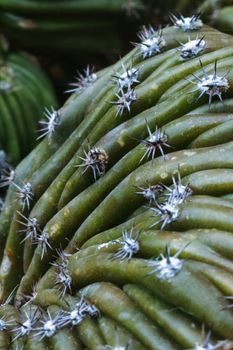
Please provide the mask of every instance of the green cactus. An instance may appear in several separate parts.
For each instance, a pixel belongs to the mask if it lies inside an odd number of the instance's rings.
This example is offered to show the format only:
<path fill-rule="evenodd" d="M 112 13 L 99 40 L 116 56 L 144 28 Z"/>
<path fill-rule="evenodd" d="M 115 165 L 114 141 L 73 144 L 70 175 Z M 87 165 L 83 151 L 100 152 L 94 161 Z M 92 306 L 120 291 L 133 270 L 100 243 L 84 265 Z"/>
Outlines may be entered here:
<path fill-rule="evenodd" d="M 199 9 L 200 12 L 203 13 L 203 17 L 204 17 L 206 22 L 210 23 L 210 25 L 212 25 L 216 28 L 226 33 L 228 33 L 232 34 L 233 32 L 233 10 L 232 1 L 230 0 L 205 0 L 204 2 L 200 4 Z"/>
<path fill-rule="evenodd" d="M 37 1 L 39 0 L 21 1 L 9 0 L 0 2 L 0 25 L 2 29 L 15 45 L 22 47 L 42 53 L 49 52 L 55 53 L 59 52 L 63 54 L 70 53 L 79 57 L 81 53 L 91 53 L 96 55 L 102 53 L 114 50 L 122 50 L 126 42 L 125 39 L 130 38 L 130 33 L 135 32 L 135 20 L 138 24 L 137 18 L 144 8 L 142 0 L 89 0 L 81 1 L 77 0 Z M 127 25 L 127 30 L 121 29 Z M 131 21 L 126 21 L 130 17 Z"/>
<path fill-rule="evenodd" d="M 143 28 L 139 35 L 140 41 L 132 51 L 114 65 L 94 74 L 88 69 L 73 88 L 73 93 L 62 108 L 50 116 L 51 125 L 44 140 L 19 164 L 11 181 L 0 219 L 1 262 L 0 271 L 0 344 L 2 349 L 16 348 L 37 349 L 138 350 L 160 350 L 191 349 L 196 350 L 233 349 L 233 266 L 232 261 L 233 235 L 233 112 L 233 38 L 202 24 L 198 17 L 194 17 L 191 23 L 169 27 L 157 32 L 153 27 Z"/>
<path fill-rule="evenodd" d="M 31 57 L 23 53 L 9 53 L 4 48 L 1 50 L 0 65 L 0 102 L 1 108 L 0 121 L 1 125 L 0 130 L 0 148 L 5 151 L 9 161 L 12 165 L 16 165 L 19 161 L 27 155 L 36 144 L 36 132 L 38 129 L 38 120 L 43 118 L 44 108 L 56 107 L 57 102 L 51 85 L 48 79 Z M 2 173 L 0 167 L 0 175 Z"/>
<path fill-rule="evenodd" d="M 216 13 L 212 21 L 213 22 L 215 27 L 227 33 L 233 34 L 233 6 L 225 6 Z"/>

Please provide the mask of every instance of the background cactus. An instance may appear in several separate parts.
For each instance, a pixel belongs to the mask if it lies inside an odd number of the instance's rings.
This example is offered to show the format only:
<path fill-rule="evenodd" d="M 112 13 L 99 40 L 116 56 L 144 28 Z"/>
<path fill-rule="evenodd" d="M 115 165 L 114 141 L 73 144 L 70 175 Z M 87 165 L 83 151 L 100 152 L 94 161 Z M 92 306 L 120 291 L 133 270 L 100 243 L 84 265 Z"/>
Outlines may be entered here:
<path fill-rule="evenodd" d="M 38 129 L 38 120 L 43 118 L 44 108 L 56 107 L 56 100 L 52 86 L 45 74 L 39 67 L 35 59 L 23 53 L 9 53 L 6 47 L 4 39 L 2 37 L 2 44 L 0 60 L 0 92 L 1 108 L 0 121 L 1 125 L 0 130 L 0 149 L 5 151 L 9 162 L 15 166 L 20 160 L 26 156 L 36 143 L 36 132 Z M 2 174 L 2 170 L 0 167 L 0 174 Z"/>
<path fill-rule="evenodd" d="M 145 16 L 145 7 L 142 0 L 89 0 L 81 1 L 77 0 L 55 1 L 13 1 L 0 1 L 0 29 L 6 36 L 11 44 L 11 50 L 20 50 L 24 49 L 37 56 L 40 63 L 49 75 L 53 82 L 58 97 L 61 103 L 64 103 L 66 96 L 63 92 L 70 89 L 67 86 L 67 82 L 73 81 L 76 70 L 81 71 L 85 69 L 87 63 L 98 70 L 118 60 L 119 56 L 130 50 L 130 42 L 135 41 L 136 37 L 135 32 Z"/>
<path fill-rule="evenodd" d="M 94 54 L 103 53 L 114 49 L 121 50 L 127 40 L 135 29 L 135 21 L 143 8 L 143 4 L 141 0 L 106 0 L 78 1 L 74 0 L 62 1 L 19 1 L 2 1 L 0 5 L 0 20 L 2 28 L 16 45 L 20 44 L 21 46 L 39 51 L 59 52 L 65 53 L 66 52 L 80 55 L 82 53 Z M 127 18 L 127 31 L 123 29 L 122 25 L 126 25 Z M 132 18 L 131 22 L 128 18 Z"/>
<path fill-rule="evenodd" d="M 206 12 L 206 16 L 211 24 L 215 26 L 217 28 L 224 32 L 232 34 L 233 32 L 232 15 L 233 17 L 233 6 L 225 6 L 221 7 L 219 3 L 219 6 L 216 7 L 214 11 L 210 12 Z M 231 3 L 229 2 L 229 4 L 233 4 Z"/>
<path fill-rule="evenodd" d="M 157 32 L 153 27 L 143 28 L 139 36 L 142 41 L 136 44 L 136 48 L 114 65 L 92 75 L 91 71 L 79 81 L 73 94 L 61 109 L 53 111 L 52 126 L 44 140 L 19 164 L 12 178 L 0 220 L 1 273 L 0 344 L 3 349 L 8 349 L 11 343 L 13 348 L 38 349 L 129 349 L 167 350 L 172 349 L 233 349 L 233 322 L 232 303 L 233 295 L 232 252 L 233 246 L 232 205 L 233 179 L 232 131 L 233 79 L 232 67 L 233 41 L 231 36 L 202 25 L 198 16 L 185 21 L 185 27 L 175 19 L 175 26 Z"/>

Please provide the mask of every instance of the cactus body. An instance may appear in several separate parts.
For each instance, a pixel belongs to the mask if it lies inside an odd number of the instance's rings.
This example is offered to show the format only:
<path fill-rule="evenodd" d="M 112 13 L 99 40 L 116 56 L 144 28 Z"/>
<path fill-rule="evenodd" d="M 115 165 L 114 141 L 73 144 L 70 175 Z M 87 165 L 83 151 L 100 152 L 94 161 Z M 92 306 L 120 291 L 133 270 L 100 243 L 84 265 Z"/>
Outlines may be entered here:
<path fill-rule="evenodd" d="M 12 1 L 2 1 L 0 5 L 0 24 L 6 34 L 13 40 L 16 45 L 20 43 L 24 48 L 54 52 L 71 53 L 75 54 L 79 53 L 98 54 L 111 50 L 122 49 L 125 42 L 121 27 L 122 25 L 127 25 L 126 37 L 129 37 L 130 27 L 134 29 L 135 21 L 144 7 L 142 0 L 95 0 L 79 1 L 75 0 L 57 1 Z M 125 21 L 129 17 L 132 19 L 129 24 Z"/>
<path fill-rule="evenodd" d="M 44 108 L 56 107 L 56 99 L 51 85 L 44 73 L 33 62 L 30 57 L 25 54 L 21 53 L 14 54 L 2 53 L 1 57 L 0 78 L 0 86 L 1 114 L 0 118 L 1 124 L 1 148 L 5 151 L 9 161 L 12 165 L 16 165 L 19 161 L 27 155 L 35 145 L 36 141 L 36 133 L 38 130 L 38 121 L 43 118 Z M 0 169 L 1 173 L 2 176 L 2 169 Z"/>
<path fill-rule="evenodd" d="M 78 88 L 58 112 L 59 123 L 17 168 L 14 183 L 10 184 L 5 204 L 0 219 L 1 258 L 0 277 L 1 306 L 0 311 L 0 343 L 5 350 L 13 338 L 13 346 L 23 346 L 27 349 L 87 349 L 91 350 L 132 349 L 168 350 L 183 349 L 232 349 L 233 335 L 233 265 L 232 261 L 233 241 L 233 162 L 232 115 L 233 83 L 233 42 L 232 37 L 205 26 L 197 33 L 200 38 L 204 35 L 205 47 L 185 60 L 182 56 L 182 44 L 177 51 L 177 42 L 186 43 L 186 36 L 180 28 L 170 27 L 158 33 L 151 27 L 143 29 L 139 36 L 142 42 L 118 63 L 96 74 L 96 78 L 81 91 Z M 196 40 L 197 32 L 190 32 L 190 40 Z M 145 45 L 152 45 L 145 56 Z"/>

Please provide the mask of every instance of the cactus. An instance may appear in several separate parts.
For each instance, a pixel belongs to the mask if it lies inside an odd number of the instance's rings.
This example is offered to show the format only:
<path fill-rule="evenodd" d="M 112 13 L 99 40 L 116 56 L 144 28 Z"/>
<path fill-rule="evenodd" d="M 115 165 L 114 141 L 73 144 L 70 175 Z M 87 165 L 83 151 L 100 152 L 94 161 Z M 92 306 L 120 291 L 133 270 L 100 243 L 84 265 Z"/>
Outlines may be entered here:
<path fill-rule="evenodd" d="M 233 6 L 225 6 L 214 11 L 211 17 L 210 15 L 210 22 L 217 28 L 224 32 L 228 33 L 233 34 Z"/>
<path fill-rule="evenodd" d="M 49 114 L 43 141 L 19 164 L 11 180 L 0 220 L 1 259 L 0 276 L 0 342 L 2 349 L 14 348 L 37 349 L 60 349 L 117 350 L 233 349 L 233 267 L 232 262 L 233 240 L 233 171 L 232 141 L 233 111 L 233 38 L 204 25 L 196 17 L 191 20 L 192 29 L 198 20 L 198 29 L 186 33 L 190 28 L 178 25 L 157 31 L 152 27 L 143 27 L 134 49 L 114 65 L 96 73 L 94 80 L 88 75 L 80 76 L 71 96 L 62 108 Z"/>
<path fill-rule="evenodd" d="M 16 165 L 19 161 L 27 155 L 36 144 L 36 132 L 38 128 L 38 120 L 43 117 L 44 107 L 50 108 L 52 104 L 56 108 L 56 101 L 52 87 L 48 79 L 31 57 L 23 53 L 9 53 L 4 47 L 1 49 L 0 82 L 0 103 L 1 107 L 0 124 L 0 148 L 5 151 L 9 161 L 12 165 Z M 6 176 L 2 172 L 0 167 L 0 176 Z"/>
<path fill-rule="evenodd" d="M 22 47 L 39 52 L 49 52 L 71 53 L 76 56 L 81 53 L 98 54 L 114 50 L 122 50 L 126 41 L 125 38 L 130 38 L 130 33 L 135 32 L 135 21 L 144 8 L 142 0 L 88 0 L 82 1 L 74 0 L 40 1 L 36 0 L 28 1 L 21 1 L 9 0 L 0 2 L 0 24 L 3 30 L 16 45 L 20 44 Z M 121 29 L 127 25 L 127 31 Z M 130 17 L 130 21 L 126 21 Z"/>
<path fill-rule="evenodd" d="M 232 0 L 207 0 L 203 1 L 196 2 L 196 8 L 197 13 L 201 13 L 203 18 L 205 22 L 226 33 L 233 34 L 233 15 Z M 190 4 L 188 0 L 181 0 L 178 6 L 177 10 L 182 12 L 183 11 L 189 11 Z"/>

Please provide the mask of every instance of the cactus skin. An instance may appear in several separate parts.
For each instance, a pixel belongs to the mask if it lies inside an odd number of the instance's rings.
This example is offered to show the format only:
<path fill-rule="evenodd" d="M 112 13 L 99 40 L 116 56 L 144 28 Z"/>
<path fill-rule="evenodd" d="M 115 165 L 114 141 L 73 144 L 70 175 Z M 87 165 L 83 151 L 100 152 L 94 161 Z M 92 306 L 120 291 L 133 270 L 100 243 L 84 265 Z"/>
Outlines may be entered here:
<path fill-rule="evenodd" d="M 205 32 L 206 50 L 197 57 L 183 60 L 179 51 L 174 51 L 175 38 L 184 44 L 185 36 L 180 28 L 170 27 L 163 30 L 163 39 L 166 45 L 161 53 L 146 59 L 138 47 L 133 50 L 118 63 L 97 74 L 97 79 L 84 90 L 75 92 L 58 112 L 61 118 L 54 129 L 16 169 L 15 183 L 18 187 L 28 185 L 30 197 L 24 204 L 21 197 L 26 194 L 21 191 L 18 199 L 14 184 L 10 185 L 4 207 L 0 217 L 0 235 L 2 243 L 2 254 L 0 272 L 0 294 L 1 298 L 0 317 L 0 343 L 6 349 L 13 338 L 13 346 L 23 346 L 27 349 L 62 349 L 66 346 L 72 349 L 106 350 L 119 349 L 167 350 L 186 349 L 233 349 L 233 335 L 233 266 L 232 262 L 233 240 L 233 178 L 232 133 L 233 77 L 232 70 L 225 75 L 233 65 L 233 38 L 205 26 L 199 35 Z M 122 98 L 128 91 L 133 91 L 137 99 L 123 108 L 120 116 L 117 103 L 119 94 Z M 120 86 L 112 81 L 127 72 L 128 86 Z M 86 158 L 90 150 L 101 150 L 101 164 L 98 158 Z M 161 189 L 151 197 L 143 195 L 146 190 L 152 190 L 157 186 Z M 167 148 L 157 149 L 158 138 L 162 135 Z M 129 79 L 133 67 L 138 70 L 138 79 Z M 151 39 L 152 32 L 144 30 L 143 40 Z M 148 144 L 156 143 L 155 152 L 148 152 Z M 204 79 L 209 81 L 208 90 L 199 85 Z M 225 103 L 218 102 L 219 93 Z M 30 169 L 29 163 L 38 158 Z M 196 38 L 197 32 L 191 34 L 191 38 Z M 208 105 L 210 93 L 213 100 Z"/>

